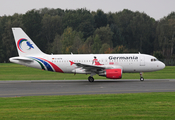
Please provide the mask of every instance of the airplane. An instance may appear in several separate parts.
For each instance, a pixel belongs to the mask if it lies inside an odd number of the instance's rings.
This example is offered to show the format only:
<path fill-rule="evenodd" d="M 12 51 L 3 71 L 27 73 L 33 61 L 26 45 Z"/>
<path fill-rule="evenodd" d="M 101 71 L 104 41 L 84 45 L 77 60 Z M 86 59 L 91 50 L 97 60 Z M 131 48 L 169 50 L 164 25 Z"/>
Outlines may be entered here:
<path fill-rule="evenodd" d="M 90 82 L 94 82 L 94 80 L 93 76 L 96 75 L 103 76 L 110 79 L 121 79 L 123 73 L 140 73 L 140 81 L 144 81 L 144 79 L 142 75 L 143 72 L 149 72 L 161 70 L 165 68 L 165 64 L 157 59 L 156 57 L 150 55 L 138 53 L 139 54 L 72 54 L 74 53 L 68 54 L 59 54 L 55 55 L 51 54 L 51 55 L 43 53 L 29 37 L 21 28 L 15 27 L 12 30 L 14 37 L 17 49 L 19 56 L 15 57 L 11 57 L 9 60 L 14 63 L 22 65 L 40 69 L 55 72 L 65 73 L 84 74 L 91 74 L 88 78 L 89 83 Z"/>

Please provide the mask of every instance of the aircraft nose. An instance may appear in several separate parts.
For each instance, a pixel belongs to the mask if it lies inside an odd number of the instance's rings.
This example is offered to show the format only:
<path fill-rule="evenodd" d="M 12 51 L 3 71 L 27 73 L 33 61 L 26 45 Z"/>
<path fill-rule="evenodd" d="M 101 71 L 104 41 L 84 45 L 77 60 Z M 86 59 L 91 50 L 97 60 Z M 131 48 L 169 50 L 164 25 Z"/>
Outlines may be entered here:
<path fill-rule="evenodd" d="M 159 66 L 160 66 L 160 69 L 164 69 L 165 67 L 165 65 L 162 61 Z"/>

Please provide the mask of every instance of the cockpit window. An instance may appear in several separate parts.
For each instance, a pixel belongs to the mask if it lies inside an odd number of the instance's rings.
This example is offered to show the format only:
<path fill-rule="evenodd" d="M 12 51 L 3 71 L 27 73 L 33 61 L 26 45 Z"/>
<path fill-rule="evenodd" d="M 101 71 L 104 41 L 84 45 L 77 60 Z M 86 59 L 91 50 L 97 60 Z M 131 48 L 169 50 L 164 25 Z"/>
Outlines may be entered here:
<path fill-rule="evenodd" d="M 159 60 L 154 58 L 150 60 L 153 62 L 153 61 L 157 61 Z"/>

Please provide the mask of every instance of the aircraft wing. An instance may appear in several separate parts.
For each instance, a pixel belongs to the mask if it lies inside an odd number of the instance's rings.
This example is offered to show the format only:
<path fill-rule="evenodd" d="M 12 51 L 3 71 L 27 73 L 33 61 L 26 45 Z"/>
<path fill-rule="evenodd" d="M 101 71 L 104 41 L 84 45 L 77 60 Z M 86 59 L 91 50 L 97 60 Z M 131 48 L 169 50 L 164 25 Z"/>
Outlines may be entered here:
<path fill-rule="evenodd" d="M 92 65 L 79 63 L 75 63 L 71 61 L 69 61 L 71 64 L 72 66 L 74 64 L 75 65 L 79 68 L 85 69 L 87 71 L 92 71 L 97 72 L 101 71 L 105 69 L 112 69 L 120 66 L 115 66 L 111 65 L 107 66 L 108 65 Z"/>
<path fill-rule="evenodd" d="M 107 69 L 103 66 L 91 65 L 79 63 L 73 63 L 78 67 L 82 67 L 83 69 L 90 70 L 100 70 Z"/>

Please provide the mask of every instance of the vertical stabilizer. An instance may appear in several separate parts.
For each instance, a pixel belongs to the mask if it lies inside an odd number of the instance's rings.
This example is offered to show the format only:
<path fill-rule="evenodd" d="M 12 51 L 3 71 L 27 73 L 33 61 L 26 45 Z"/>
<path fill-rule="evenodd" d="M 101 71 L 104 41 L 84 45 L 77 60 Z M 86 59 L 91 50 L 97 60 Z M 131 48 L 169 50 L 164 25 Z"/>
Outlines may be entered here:
<path fill-rule="evenodd" d="M 12 30 L 14 37 L 18 52 L 19 56 L 23 56 L 38 55 L 42 55 L 44 54 L 35 44 L 28 36 L 21 28 L 12 28 Z"/>

